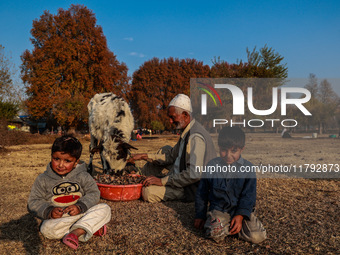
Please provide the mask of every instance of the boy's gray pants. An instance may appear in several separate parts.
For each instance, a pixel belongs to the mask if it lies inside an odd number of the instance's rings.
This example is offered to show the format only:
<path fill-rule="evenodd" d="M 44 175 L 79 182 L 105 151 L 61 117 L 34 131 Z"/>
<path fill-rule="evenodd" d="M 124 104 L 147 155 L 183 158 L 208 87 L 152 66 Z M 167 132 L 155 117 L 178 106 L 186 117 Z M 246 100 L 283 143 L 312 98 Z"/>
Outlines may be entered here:
<path fill-rule="evenodd" d="M 206 237 L 214 240 L 218 242 L 225 238 L 229 234 L 229 230 L 231 219 L 230 214 L 215 210 L 214 210 L 207 213 L 207 219 L 204 226 L 205 232 Z M 263 226 L 259 219 L 256 217 L 254 213 L 251 213 L 249 220 L 243 218 L 242 229 L 238 234 L 239 238 L 252 243 L 259 243 L 266 239 L 266 231 Z"/>

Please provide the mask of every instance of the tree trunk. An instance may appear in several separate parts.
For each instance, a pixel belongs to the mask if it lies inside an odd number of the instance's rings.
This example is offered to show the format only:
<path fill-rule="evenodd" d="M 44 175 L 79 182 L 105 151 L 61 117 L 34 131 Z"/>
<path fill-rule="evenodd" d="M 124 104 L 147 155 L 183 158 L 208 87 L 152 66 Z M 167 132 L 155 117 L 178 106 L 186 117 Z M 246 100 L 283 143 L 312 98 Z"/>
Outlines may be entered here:
<path fill-rule="evenodd" d="M 319 133 L 320 135 L 324 133 L 323 132 L 322 124 L 323 123 L 319 122 Z"/>

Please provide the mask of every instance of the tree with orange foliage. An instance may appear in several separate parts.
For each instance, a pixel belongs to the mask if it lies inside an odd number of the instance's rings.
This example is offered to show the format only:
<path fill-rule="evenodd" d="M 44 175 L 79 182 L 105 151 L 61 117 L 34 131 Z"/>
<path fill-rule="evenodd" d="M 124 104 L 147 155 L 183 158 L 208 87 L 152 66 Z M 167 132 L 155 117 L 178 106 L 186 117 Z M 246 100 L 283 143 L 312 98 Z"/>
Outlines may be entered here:
<path fill-rule="evenodd" d="M 135 119 L 140 127 L 144 127 L 151 128 L 152 121 L 158 121 L 162 123 L 166 129 L 170 129 L 170 124 L 167 115 L 167 107 L 173 97 L 180 93 L 190 95 L 190 78 L 195 78 L 200 77 L 205 78 L 209 77 L 210 68 L 202 62 L 192 59 L 180 59 L 169 57 L 171 58 L 161 60 L 154 58 L 143 63 L 138 70 L 133 73 L 132 87 L 130 96 L 130 100 Z"/>
<path fill-rule="evenodd" d="M 94 13 L 86 7 L 81 5 L 73 5 L 67 10 L 59 9 L 57 15 L 53 15 L 46 11 L 40 18 L 33 21 L 32 36 L 31 41 L 34 47 L 31 52 L 26 50 L 21 57 L 23 63 L 21 67 L 22 79 L 25 85 L 28 97 L 26 104 L 31 115 L 36 118 L 44 118 L 57 121 L 59 125 L 75 128 L 78 124 L 86 122 L 88 117 L 87 104 L 94 94 L 104 92 L 113 92 L 121 96 L 128 83 L 127 68 L 125 64 L 118 61 L 113 53 L 108 49 L 106 39 L 100 26 L 96 24 L 96 19 Z"/>

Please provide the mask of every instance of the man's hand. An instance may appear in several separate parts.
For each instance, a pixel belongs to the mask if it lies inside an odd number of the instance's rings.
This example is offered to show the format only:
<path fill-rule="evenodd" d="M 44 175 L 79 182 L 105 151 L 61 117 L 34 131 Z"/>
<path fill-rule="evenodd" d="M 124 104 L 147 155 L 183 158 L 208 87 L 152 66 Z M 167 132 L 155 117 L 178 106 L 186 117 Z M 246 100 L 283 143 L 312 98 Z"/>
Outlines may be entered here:
<path fill-rule="evenodd" d="M 71 205 L 67 207 L 63 210 L 64 213 L 68 213 L 70 216 L 74 216 L 79 214 L 80 212 L 80 210 L 78 206 L 74 205 Z"/>
<path fill-rule="evenodd" d="M 144 185 L 142 186 L 148 186 L 152 185 L 163 186 L 163 185 L 160 178 L 158 178 L 154 176 L 150 176 L 148 177 L 144 180 L 142 184 Z"/>
<path fill-rule="evenodd" d="M 61 218 L 64 212 L 63 213 L 63 208 L 57 207 L 55 207 L 51 212 L 51 216 L 49 216 L 53 219 Z"/>
<path fill-rule="evenodd" d="M 148 156 L 147 153 L 142 153 L 138 154 L 131 154 L 131 155 L 130 159 L 131 157 L 134 161 L 143 160 L 148 160 Z"/>
<path fill-rule="evenodd" d="M 229 234 L 232 235 L 239 233 L 241 231 L 242 227 L 243 216 L 241 215 L 237 215 L 235 216 L 234 216 L 231 222 L 230 227 Z"/>
<path fill-rule="evenodd" d="M 203 229 L 205 222 L 205 220 L 201 219 L 194 219 L 194 227 L 197 229 Z"/>

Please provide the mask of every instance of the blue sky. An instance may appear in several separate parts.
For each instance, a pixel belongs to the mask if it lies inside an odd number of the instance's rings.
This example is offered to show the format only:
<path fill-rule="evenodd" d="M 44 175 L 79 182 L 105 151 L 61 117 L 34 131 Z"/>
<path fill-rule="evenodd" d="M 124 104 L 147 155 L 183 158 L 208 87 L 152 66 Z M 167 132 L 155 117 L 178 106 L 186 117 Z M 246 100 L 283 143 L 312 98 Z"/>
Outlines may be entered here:
<path fill-rule="evenodd" d="M 27 49 L 31 50 L 32 46 L 29 39 L 33 20 L 39 18 L 45 9 L 56 15 L 58 8 L 68 9 L 71 4 L 83 4 L 95 13 L 98 25 L 102 26 L 105 35 L 110 49 L 117 56 L 118 60 L 126 63 L 129 69 L 130 76 L 144 62 L 154 57 L 163 58 L 171 57 L 186 58 L 194 58 L 210 65 L 212 60 L 215 56 L 234 64 L 238 59 L 246 61 L 246 48 L 253 49 L 256 45 L 259 49 L 266 44 L 274 49 L 284 57 L 288 67 L 289 77 L 294 78 L 307 78 L 310 73 L 316 74 L 318 78 L 340 78 L 340 1 L 336 0 L 332 1 L 294 1 L 290 0 L 280 1 L 180 1 L 113 1 L 89 0 L 85 1 L 51 0 L 34 0 L 30 1 L 18 0 L 0 1 L 0 42 L 5 48 L 5 52 L 12 56 L 12 60 L 18 68 L 21 64 L 20 55 Z M 340 96 L 340 88 L 337 84 L 334 88 Z"/>

